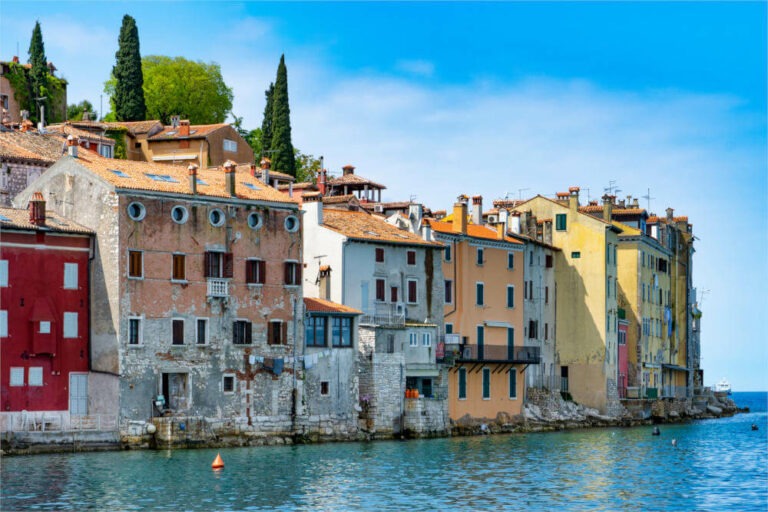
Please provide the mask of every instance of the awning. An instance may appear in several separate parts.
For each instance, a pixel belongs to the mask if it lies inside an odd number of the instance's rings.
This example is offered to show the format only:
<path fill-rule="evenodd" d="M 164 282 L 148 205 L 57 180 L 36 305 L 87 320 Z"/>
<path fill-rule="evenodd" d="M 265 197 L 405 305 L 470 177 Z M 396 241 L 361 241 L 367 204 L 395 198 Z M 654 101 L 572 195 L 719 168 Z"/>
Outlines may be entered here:
<path fill-rule="evenodd" d="M 406 377 L 439 377 L 439 371 L 434 364 L 414 363 L 406 364 Z"/>
<path fill-rule="evenodd" d="M 662 364 L 662 368 L 677 371 L 681 371 L 685 372 L 689 371 L 689 369 L 678 365 L 670 364 Z"/>
<path fill-rule="evenodd" d="M 152 159 L 154 161 L 167 161 L 188 160 L 193 160 L 198 158 L 198 154 L 165 154 L 163 155 L 153 156 Z"/>
<path fill-rule="evenodd" d="M 513 328 L 513 325 L 508 322 L 498 321 L 485 321 L 484 324 L 488 327 L 509 328 Z"/>

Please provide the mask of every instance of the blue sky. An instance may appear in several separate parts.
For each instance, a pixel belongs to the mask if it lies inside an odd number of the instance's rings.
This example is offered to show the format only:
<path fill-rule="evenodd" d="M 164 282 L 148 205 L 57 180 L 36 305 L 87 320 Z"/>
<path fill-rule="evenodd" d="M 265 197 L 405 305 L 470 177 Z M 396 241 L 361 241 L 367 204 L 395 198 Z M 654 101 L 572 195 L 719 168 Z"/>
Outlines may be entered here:
<path fill-rule="evenodd" d="M 487 205 L 500 196 L 551 195 L 574 184 L 594 200 L 614 179 L 621 195 L 651 196 L 650 211 L 660 214 L 671 205 L 677 215 L 688 215 L 698 238 L 694 265 L 695 285 L 703 292 L 702 353 L 706 385 L 728 377 L 736 390 L 768 389 L 767 287 L 768 283 L 768 153 L 766 121 L 766 3 L 676 2 L 598 3 L 434 3 L 26 2 L 3 1 L 0 5 L 0 58 L 10 59 L 19 47 L 24 60 L 35 19 L 40 19 L 48 56 L 69 81 L 69 102 L 87 99 L 96 105 L 114 60 L 122 14 L 136 17 L 143 55 L 158 54 L 219 62 L 226 82 L 234 89 L 234 114 L 244 117 L 246 127 L 260 126 L 266 87 L 274 78 L 279 56 L 285 52 L 288 69 L 294 144 L 305 152 L 323 156 L 332 173 L 348 162 L 357 166 L 357 172 L 388 186 L 384 199 L 401 200 L 413 196 L 434 209 L 449 208 L 459 194 L 482 194 Z"/>

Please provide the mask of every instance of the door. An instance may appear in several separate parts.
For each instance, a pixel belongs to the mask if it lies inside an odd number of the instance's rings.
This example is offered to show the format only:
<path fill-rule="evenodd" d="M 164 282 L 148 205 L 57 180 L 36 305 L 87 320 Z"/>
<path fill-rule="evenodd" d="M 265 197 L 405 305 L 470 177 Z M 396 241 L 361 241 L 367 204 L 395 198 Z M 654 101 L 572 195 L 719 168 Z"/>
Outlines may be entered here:
<path fill-rule="evenodd" d="M 87 374 L 82 374 L 70 373 L 70 415 L 74 415 L 78 416 L 87 415 Z"/>
<path fill-rule="evenodd" d="M 175 411 L 183 410 L 187 408 L 187 374 L 183 373 L 163 373 L 163 380 L 162 384 L 163 390 L 163 394 L 166 400 L 166 408 Z"/>

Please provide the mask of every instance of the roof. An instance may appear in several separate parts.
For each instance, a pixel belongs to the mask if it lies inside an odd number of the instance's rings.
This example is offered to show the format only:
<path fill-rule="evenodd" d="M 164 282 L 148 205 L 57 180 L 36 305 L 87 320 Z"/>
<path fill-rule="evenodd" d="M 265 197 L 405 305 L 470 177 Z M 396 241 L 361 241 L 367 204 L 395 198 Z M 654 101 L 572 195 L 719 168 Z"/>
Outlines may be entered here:
<path fill-rule="evenodd" d="M 330 178 L 327 182 L 327 186 L 334 186 L 343 185 L 359 187 L 367 185 L 373 188 L 386 189 L 385 186 L 372 181 L 355 174 L 350 173 L 336 178 Z"/>
<path fill-rule="evenodd" d="M 569 208 L 567 204 L 563 204 L 563 202 L 557 201 L 538 194 L 534 197 L 527 200 L 519 204 L 516 208 L 524 206 L 527 203 L 533 201 L 538 198 L 545 200 L 558 205 L 564 208 Z M 587 213 L 581 211 L 583 207 L 579 207 L 578 213 L 585 215 L 590 218 L 596 221 L 600 222 L 609 226 L 614 230 L 619 229 L 619 228 L 601 218 L 601 217 L 590 215 Z"/>
<path fill-rule="evenodd" d="M 139 134 L 148 133 L 156 126 L 162 130 L 164 126 L 157 120 L 148 120 L 144 121 L 122 122 L 114 122 L 104 123 L 108 129 L 111 128 L 125 128 L 132 134 Z"/>
<path fill-rule="evenodd" d="M 638 208 L 621 208 L 614 205 L 611 211 L 613 215 L 639 215 L 644 213 L 646 209 Z M 579 207 L 579 212 L 591 214 L 592 213 L 602 213 L 604 209 L 604 205 L 587 205 Z"/>
<path fill-rule="evenodd" d="M 34 160 L 43 163 L 51 164 L 61 157 L 64 152 L 65 146 L 65 142 L 60 136 L 46 135 L 35 132 L 24 132 L 12 131 L 10 132 L 0 132 L 0 157 L 28 160 Z"/>
<path fill-rule="evenodd" d="M 346 194 L 348 195 L 330 196 L 324 196 L 321 201 L 325 204 L 338 204 L 347 203 L 350 201 L 358 199 L 352 194 Z"/>
<path fill-rule="evenodd" d="M 29 210 L 25 209 L 20 209 L 0 207 L 0 230 L 28 230 L 82 234 L 93 234 L 93 231 L 59 215 L 52 211 L 46 210 L 46 221 L 45 225 L 41 226 L 33 224 L 29 221 Z"/>
<path fill-rule="evenodd" d="M 399 229 L 381 219 L 363 211 L 354 211 L 330 209 L 323 209 L 323 226 L 346 236 L 350 239 L 374 242 L 381 242 L 425 246 L 441 247 L 442 244 L 426 241 L 411 232 Z"/>
<path fill-rule="evenodd" d="M 328 300 L 316 298 L 310 298 L 304 297 L 304 304 L 307 311 L 315 313 L 331 313 L 354 314 L 362 314 L 362 311 L 337 303 Z"/>
<path fill-rule="evenodd" d="M 46 126 L 46 130 L 49 132 L 59 133 L 65 135 L 72 135 L 81 139 L 93 140 L 102 143 L 114 145 L 115 141 L 113 139 L 99 135 L 95 133 L 75 127 L 70 124 L 64 123 L 60 124 L 55 124 Z"/>
<path fill-rule="evenodd" d="M 149 137 L 148 140 L 153 141 L 183 139 L 205 138 L 210 134 L 222 128 L 230 127 L 230 125 L 225 123 L 220 124 L 200 125 L 189 125 L 189 136 L 180 136 L 180 127 L 167 126 L 163 127 L 163 130 Z"/>
<path fill-rule="evenodd" d="M 80 149 L 78 158 L 64 157 L 78 163 L 117 188 L 191 195 L 188 170 L 186 166 L 137 161 L 110 159 L 104 158 L 90 151 Z M 238 198 L 248 200 L 268 201 L 279 203 L 296 204 L 297 201 L 269 186 L 245 172 L 236 172 L 236 194 Z M 222 169 L 203 169 L 197 171 L 197 195 L 204 196 L 230 198 L 226 189 L 225 174 Z"/>
<path fill-rule="evenodd" d="M 318 191 L 318 187 L 314 184 L 310 182 L 300 182 L 298 183 L 293 183 L 292 186 L 288 184 L 279 184 L 278 189 L 282 191 L 287 191 L 291 189 L 295 191 L 304 190 Z M 271 174 L 275 171 L 270 171 Z"/>
<path fill-rule="evenodd" d="M 523 242 L 509 236 L 505 235 L 503 240 L 498 237 L 498 233 L 495 229 L 481 225 L 471 224 L 467 224 L 467 231 L 466 235 L 473 238 L 495 241 L 502 241 L 518 245 L 523 245 Z M 453 231 L 453 223 L 433 220 L 427 220 L 434 231 L 441 233 L 458 235 L 459 233 Z"/>

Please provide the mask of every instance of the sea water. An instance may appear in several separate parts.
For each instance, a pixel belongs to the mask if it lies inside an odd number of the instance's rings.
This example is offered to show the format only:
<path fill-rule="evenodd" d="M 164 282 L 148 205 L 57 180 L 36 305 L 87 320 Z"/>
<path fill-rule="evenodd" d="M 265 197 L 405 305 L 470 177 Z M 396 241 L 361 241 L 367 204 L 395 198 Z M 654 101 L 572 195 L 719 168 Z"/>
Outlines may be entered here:
<path fill-rule="evenodd" d="M 733 393 L 737 405 L 750 407 L 752 412 L 722 419 L 660 426 L 661 436 L 651 436 L 652 427 L 592 429 L 545 433 L 406 441 L 221 449 L 226 469 L 216 472 L 209 467 L 218 450 L 141 451 L 43 455 L 2 458 L 0 510 L 281 510 L 555 510 L 768 510 L 768 392 L 756 393 Z"/>

